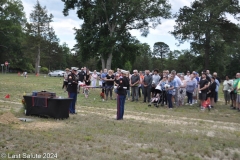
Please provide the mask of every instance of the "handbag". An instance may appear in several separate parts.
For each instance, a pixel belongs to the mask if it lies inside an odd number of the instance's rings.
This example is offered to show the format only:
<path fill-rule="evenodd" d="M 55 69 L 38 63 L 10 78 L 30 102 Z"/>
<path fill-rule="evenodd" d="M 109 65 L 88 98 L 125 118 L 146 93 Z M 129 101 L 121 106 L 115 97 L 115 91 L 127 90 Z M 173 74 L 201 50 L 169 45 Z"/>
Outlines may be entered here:
<path fill-rule="evenodd" d="M 183 92 L 182 88 L 180 91 L 180 94 L 184 93 Z"/>

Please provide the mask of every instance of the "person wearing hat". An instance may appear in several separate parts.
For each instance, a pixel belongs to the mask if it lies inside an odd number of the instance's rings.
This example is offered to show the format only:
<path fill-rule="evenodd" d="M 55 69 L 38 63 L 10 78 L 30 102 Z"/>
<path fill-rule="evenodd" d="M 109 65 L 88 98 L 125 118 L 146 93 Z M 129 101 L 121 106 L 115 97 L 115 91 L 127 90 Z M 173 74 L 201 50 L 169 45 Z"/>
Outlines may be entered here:
<path fill-rule="evenodd" d="M 116 83 L 117 89 L 117 115 L 116 120 L 123 120 L 124 110 L 124 108 L 126 97 L 127 92 L 126 91 L 129 85 L 129 82 L 126 76 L 126 72 L 122 72 L 123 76 L 123 77 L 119 79 L 119 83 L 117 85 Z"/>
<path fill-rule="evenodd" d="M 63 84 L 62 89 L 66 88 L 65 89 L 64 92 L 68 91 L 67 90 L 68 80 L 69 68 L 66 68 L 65 70 Z"/>
<path fill-rule="evenodd" d="M 75 109 L 76 102 L 77 98 L 78 86 L 78 79 L 77 72 L 78 68 L 73 68 L 71 74 L 68 75 L 68 85 L 67 89 L 68 93 L 70 99 L 71 98 L 73 99 L 70 105 L 69 109 L 69 113 L 72 114 L 76 114 Z"/>

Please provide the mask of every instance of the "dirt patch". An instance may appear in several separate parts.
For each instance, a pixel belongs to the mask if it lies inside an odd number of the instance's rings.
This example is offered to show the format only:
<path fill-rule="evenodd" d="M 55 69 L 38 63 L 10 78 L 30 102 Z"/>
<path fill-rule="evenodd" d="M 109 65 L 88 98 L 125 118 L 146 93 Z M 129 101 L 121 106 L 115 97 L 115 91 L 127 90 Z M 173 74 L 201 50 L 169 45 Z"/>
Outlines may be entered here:
<path fill-rule="evenodd" d="M 64 127 L 65 124 L 61 122 L 29 122 L 31 123 L 26 122 L 24 123 L 23 123 L 18 126 L 17 127 L 17 128 L 27 130 L 44 130 L 55 129 Z"/>
<path fill-rule="evenodd" d="M 3 124 L 16 124 L 20 123 L 20 120 L 13 115 L 13 114 L 9 112 L 5 112 L 7 113 L 2 113 L 4 114 L 0 115 L 0 123 Z"/>

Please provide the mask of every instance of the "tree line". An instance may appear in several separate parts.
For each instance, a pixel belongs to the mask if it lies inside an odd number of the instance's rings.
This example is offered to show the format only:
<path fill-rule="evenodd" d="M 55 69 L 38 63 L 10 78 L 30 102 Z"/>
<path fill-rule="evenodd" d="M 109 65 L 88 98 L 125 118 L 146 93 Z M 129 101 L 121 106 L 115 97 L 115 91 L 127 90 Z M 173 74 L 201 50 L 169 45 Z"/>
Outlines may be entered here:
<path fill-rule="evenodd" d="M 24 71 L 36 73 L 40 73 L 39 68 L 43 72 L 47 73 L 49 69 L 50 70 L 57 69 L 61 69 L 69 65 L 75 59 L 75 55 L 70 53 L 72 52 L 66 43 L 60 44 L 59 39 L 50 23 L 53 22 L 53 15 L 47 13 L 47 8 L 42 6 L 37 0 L 30 17 L 29 23 L 27 21 L 26 16 L 23 10 L 24 10 L 21 0 L 1 0 L 0 3 L 0 59 L 2 64 L 7 60 L 10 64 L 10 71 Z"/>
<path fill-rule="evenodd" d="M 56 34 L 51 26 L 54 16 L 47 13 L 46 7 L 42 7 L 38 0 L 30 16 L 30 22 L 26 21 L 25 15 L 22 4 L 20 0 L 1 0 L 0 5 L 0 58 L 2 61 L 7 60 L 11 63 L 11 68 L 37 73 L 40 65 L 42 70 L 62 69 L 66 67 L 75 66 L 81 67 L 86 65 L 90 70 L 107 68 L 110 69 L 123 68 L 129 70 L 136 69 L 141 70 L 157 68 L 161 70 L 168 69 L 175 69 L 179 72 L 185 72 L 188 70 L 200 71 L 206 69 L 217 72 L 222 76 L 228 75 L 232 76 L 240 70 L 239 36 L 240 30 L 239 25 L 230 20 L 231 15 L 237 22 L 239 19 L 239 13 L 240 9 L 238 0 L 224 0 L 220 1 L 212 0 L 194 0 L 189 7 L 185 6 L 179 9 L 178 13 L 171 13 L 171 4 L 166 0 L 90 0 L 62 0 L 64 7 L 62 11 L 65 16 L 68 16 L 69 10 L 73 9 L 77 10 L 77 17 L 84 21 L 79 29 L 75 29 L 75 38 L 78 42 L 71 50 L 66 43 L 60 45 Z M 175 18 L 174 30 L 169 32 L 179 41 L 179 46 L 186 41 L 190 42 L 191 47 L 190 50 L 172 51 L 165 42 L 156 42 L 152 47 L 145 43 L 140 43 L 139 40 L 132 36 L 130 31 L 134 29 L 140 30 L 143 36 L 147 36 L 150 28 L 154 28 L 161 23 L 161 19 Z"/>

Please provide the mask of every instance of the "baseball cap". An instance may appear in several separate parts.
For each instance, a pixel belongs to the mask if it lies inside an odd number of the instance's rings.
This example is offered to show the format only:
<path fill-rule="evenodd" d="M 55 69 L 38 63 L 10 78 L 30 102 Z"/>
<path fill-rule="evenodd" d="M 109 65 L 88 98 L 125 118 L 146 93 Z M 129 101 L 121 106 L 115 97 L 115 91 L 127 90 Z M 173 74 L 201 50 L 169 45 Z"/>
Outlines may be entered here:
<path fill-rule="evenodd" d="M 78 69 L 79 68 L 75 67 L 71 70 L 77 71 Z"/>

